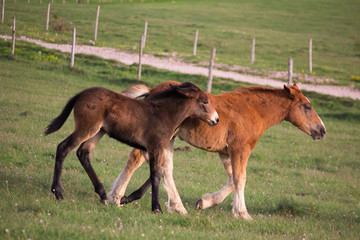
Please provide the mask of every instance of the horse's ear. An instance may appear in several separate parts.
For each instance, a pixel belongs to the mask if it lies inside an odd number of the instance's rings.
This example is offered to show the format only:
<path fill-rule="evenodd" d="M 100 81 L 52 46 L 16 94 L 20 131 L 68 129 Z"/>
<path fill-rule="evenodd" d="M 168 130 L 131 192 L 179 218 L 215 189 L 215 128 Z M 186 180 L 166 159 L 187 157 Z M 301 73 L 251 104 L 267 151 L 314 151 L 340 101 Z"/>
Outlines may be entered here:
<path fill-rule="evenodd" d="M 182 83 L 184 84 L 178 85 L 174 85 L 170 84 L 170 87 L 175 90 L 179 93 L 187 97 L 194 98 L 198 97 L 198 89 L 194 84 L 187 82 Z"/>
<path fill-rule="evenodd" d="M 296 98 L 295 97 L 295 96 L 292 91 L 291 87 L 289 87 L 286 85 L 284 85 L 284 89 L 287 95 L 292 99 Z"/>

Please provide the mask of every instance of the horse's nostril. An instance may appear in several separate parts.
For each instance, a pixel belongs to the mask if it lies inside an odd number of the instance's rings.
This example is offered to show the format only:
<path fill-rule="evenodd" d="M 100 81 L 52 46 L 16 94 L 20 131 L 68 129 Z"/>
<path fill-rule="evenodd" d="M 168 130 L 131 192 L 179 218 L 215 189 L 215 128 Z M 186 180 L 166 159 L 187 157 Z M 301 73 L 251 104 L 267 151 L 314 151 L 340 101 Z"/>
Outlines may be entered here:
<path fill-rule="evenodd" d="M 322 125 L 320 128 L 320 132 L 321 136 L 324 136 L 326 134 L 326 130 Z"/>

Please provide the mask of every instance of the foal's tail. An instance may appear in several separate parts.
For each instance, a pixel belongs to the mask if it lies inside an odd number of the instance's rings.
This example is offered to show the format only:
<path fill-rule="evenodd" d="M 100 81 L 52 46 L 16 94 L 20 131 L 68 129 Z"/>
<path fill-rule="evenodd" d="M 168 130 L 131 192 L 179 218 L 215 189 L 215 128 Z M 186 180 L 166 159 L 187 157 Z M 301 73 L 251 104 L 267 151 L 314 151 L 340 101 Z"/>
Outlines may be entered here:
<path fill-rule="evenodd" d="M 78 94 L 76 95 L 70 99 L 64 108 L 59 116 L 52 120 L 52 121 L 47 127 L 45 131 L 45 135 L 48 135 L 60 129 L 67 119 L 71 112 L 74 106 L 74 105 L 80 94 Z"/>
<path fill-rule="evenodd" d="M 150 93 L 150 91 L 151 89 L 144 85 L 135 85 L 127 89 L 122 92 L 121 93 L 121 94 L 130 98 L 137 99 L 148 96 Z"/>

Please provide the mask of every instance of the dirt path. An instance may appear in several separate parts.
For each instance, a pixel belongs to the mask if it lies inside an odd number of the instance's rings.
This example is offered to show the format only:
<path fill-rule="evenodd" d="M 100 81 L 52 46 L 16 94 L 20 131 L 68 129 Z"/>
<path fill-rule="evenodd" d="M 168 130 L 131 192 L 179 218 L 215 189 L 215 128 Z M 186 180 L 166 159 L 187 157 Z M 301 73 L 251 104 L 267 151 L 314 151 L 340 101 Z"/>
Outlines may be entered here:
<path fill-rule="evenodd" d="M 151 66 L 156 68 L 188 74 L 208 76 L 208 68 L 197 66 L 193 64 L 185 63 L 178 60 L 163 58 L 159 58 L 151 55 L 145 54 L 142 60 L 143 64 Z M 76 53 L 95 55 L 105 59 L 112 59 L 123 63 L 127 65 L 130 65 L 138 62 L 138 54 L 129 53 L 118 50 L 119 49 L 92 46 L 78 45 L 76 48 Z M 355 89 L 348 87 L 342 86 L 320 85 L 306 84 L 298 83 L 299 87 L 304 90 L 317 92 L 323 94 L 339 97 L 348 97 L 348 98 L 360 100 L 360 90 Z M 279 88 L 283 87 L 284 82 L 264 77 L 242 74 L 236 72 L 219 70 L 215 69 L 213 75 L 216 77 L 231 79 L 237 81 L 260 85 L 266 85 Z M 31 39 L 23 36 L 16 39 L 36 44 L 49 49 L 58 50 L 64 52 L 71 52 L 71 45 L 61 44 L 46 43 L 39 40 Z M 9 40 L 12 37 L 4 35 L 0 35 L 0 38 Z"/>

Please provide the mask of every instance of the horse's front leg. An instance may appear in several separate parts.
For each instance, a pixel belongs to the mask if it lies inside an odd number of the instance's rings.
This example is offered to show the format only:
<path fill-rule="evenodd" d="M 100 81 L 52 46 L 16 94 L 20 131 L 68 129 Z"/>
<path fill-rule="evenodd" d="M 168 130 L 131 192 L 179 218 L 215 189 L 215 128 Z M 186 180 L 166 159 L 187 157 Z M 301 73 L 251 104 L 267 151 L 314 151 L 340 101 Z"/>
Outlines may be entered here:
<path fill-rule="evenodd" d="M 184 215 L 187 215 L 187 211 L 184 207 L 176 187 L 175 184 L 173 177 L 173 159 L 174 145 L 175 137 L 174 137 L 166 148 L 164 154 L 164 164 L 163 168 L 164 178 L 164 187 L 167 192 L 168 196 L 168 202 L 167 206 L 168 208 L 168 212 L 177 212 Z"/>
<path fill-rule="evenodd" d="M 208 194 L 203 195 L 201 199 L 197 201 L 196 205 L 196 209 L 204 209 L 221 204 L 226 197 L 232 192 L 234 191 L 234 186 L 232 176 L 232 170 L 231 161 L 229 155 L 221 154 L 219 154 L 222 161 L 224 167 L 228 175 L 228 180 L 226 185 L 220 190 L 216 192 L 211 194 L 206 193 Z"/>
<path fill-rule="evenodd" d="M 164 157 L 164 148 L 160 146 L 156 146 L 151 149 L 148 149 L 150 168 L 150 176 L 152 188 L 152 211 L 154 212 L 158 212 L 162 213 L 162 211 L 159 202 L 159 187 L 161 178 L 163 174 L 162 169 Z"/>
<path fill-rule="evenodd" d="M 145 160 L 145 158 L 139 149 L 133 149 L 128 159 L 125 167 L 123 170 L 119 175 L 114 183 L 113 183 L 111 192 L 109 192 L 109 202 L 118 205 L 116 206 L 121 206 L 121 204 L 125 201 L 122 201 L 121 201 L 125 193 L 128 184 L 135 170 L 142 165 Z M 126 203 L 130 201 L 126 201 L 125 200 Z"/>
<path fill-rule="evenodd" d="M 252 220 L 252 217 L 248 214 L 245 203 L 244 191 L 245 187 L 246 179 L 246 168 L 248 159 L 251 151 L 251 146 L 247 145 L 240 148 L 230 150 L 230 154 L 233 172 L 233 181 L 235 189 L 234 195 L 233 208 L 232 210 L 234 215 L 236 218 L 240 217 L 246 220 Z"/>

